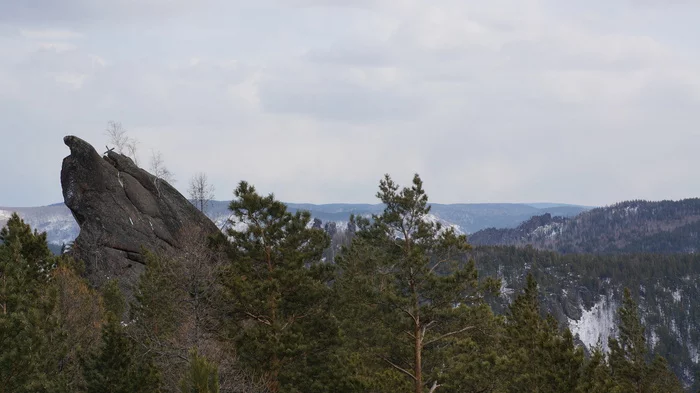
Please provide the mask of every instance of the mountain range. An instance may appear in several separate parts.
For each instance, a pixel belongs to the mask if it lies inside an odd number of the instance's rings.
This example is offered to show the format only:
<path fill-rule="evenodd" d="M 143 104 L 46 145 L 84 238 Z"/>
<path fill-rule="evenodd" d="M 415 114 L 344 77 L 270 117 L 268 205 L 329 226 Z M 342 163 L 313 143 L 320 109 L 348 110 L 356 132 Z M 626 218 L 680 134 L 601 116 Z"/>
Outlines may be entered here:
<path fill-rule="evenodd" d="M 536 248 L 564 253 L 627 253 L 634 252 L 657 253 L 695 253 L 700 251 L 700 199 L 694 198 L 677 201 L 666 201 L 652 202 L 639 200 L 622 202 L 607 207 L 591 209 L 573 217 L 558 217 L 548 213 L 533 217 L 514 228 L 492 228 L 484 229 L 470 235 L 469 240 L 474 245 L 511 245 L 518 246 L 531 245 Z"/>
<path fill-rule="evenodd" d="M 454 228 L 459 232 L 468 234 L 488 227 L 511 228 L 534 216 L 546 214 L 569 217 L 590 209 L 590 207 L 552 203 L 545 204 L 540 207 L 526 204 L 485 203 L 481 204 L 433 204 L 432 212 L 434 219 Z M 0 207 L 0 226 L 4 225 L 12 212 L 17 212 L 27 223 L 40 232 L 46 232 L 49 243 L 54 246 L 59 246 L 75 239 L 80 231 L 70 211 L 62 202 L 46 206 L 30 207 Z M 346 225 L 351 214 L 358 216 L 369 216 L 380 212 L 384 207 L 380 204 L 318 204 L 288 203 L 290 211 L 309 210 L 313 217 L 325 222 L 336 222 L 341 228 Z M 211 201 L 205 213 L 220 227 L 224 227 L 229 216 L 228 201 Z"/>

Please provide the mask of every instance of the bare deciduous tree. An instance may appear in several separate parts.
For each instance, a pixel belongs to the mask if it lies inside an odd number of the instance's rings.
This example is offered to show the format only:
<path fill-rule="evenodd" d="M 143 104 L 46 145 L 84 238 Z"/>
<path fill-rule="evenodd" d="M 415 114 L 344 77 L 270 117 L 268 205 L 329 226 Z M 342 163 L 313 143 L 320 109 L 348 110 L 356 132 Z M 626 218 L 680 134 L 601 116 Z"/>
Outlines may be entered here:
<path fill-rule="evenodd" d="M 147 311 L 135 313 L 128 331 L 142 353 L 149 353 L 162 372 L 165 391 L 179 391 L 178 386 L 189 360 L 188 353 L 194 348 L 202 355 L 218 366 L 218 374 L 221 392 L 240 392 L 265 393 L 265 382 L 244 371 L 236 356 L 235 349 L 222 332 L 221 323 L 224 310 L 220 294 L 221 288 L 217 278 L 227 259 L 222 250 L 211 247 L 206 233 L 199 228 L 185 225 L 174 238 L 180 246 L 178 250 L 152 255 L 150 269 L 159 269 L 157 275 L 144 274 L 140 278 L 168 288 L 166 292 L 142 292 L 136 304 L 137 310 Z M 165 315 L 151 314 L 149 309 L 153 305 L 159 310 L 168 309 L 174 311 Z M 165 327 L 172 321 L 175 327 L 172 331 Z"/>
<path fill-rule="evenodd" d="M 127 130 L 123 128 L 121 122 L 109 121 L 106 130 L 106 134 L 109 139 L 109 144 L 113 145 L 116 152 L 120 154 L 123 154 L 131 158 L 138 167 L 137 149 L 138 145 L 138 141 L 135 139 L 127 136 Z"/>
<path fill-rule="evenodd" d="M 106 129 L 106 133 L 109 138 L 109 143 L 113 145 L 117 153 L 123 154 L 124 149 L 128 140 L 126 133 L 126 131 L 122 126 L 121 122 L 109 121 Z"/>
<path fill-rule="evenodd" d="M 201 212 L 206 214 L 206 210 L 214 196 L 214 186 L 208 182 L 207 174 L 200 172 L 194 175 L 190 180 L 189 195 L 192 202 Z"/>
<path fill-rule="evenodd" d="M 125 147 L 126 149 L 126 155 L 130 157 L 133 161 L 136 166 L 138 166 L 139 162 L 137 154 L 138 141 L 136 139 L 130 138 Z"/>
<path fill-rule="evenodd" d="M 155 178 L 153 183 L 160 194 L 160 186 L 162 180 L 168 183 L 174 183 L 175 181 L 173 173 L 165 166 L 164 161 L 160 152 L 158 151 L 152 151 L 150 167 L 151 172 Z"/>

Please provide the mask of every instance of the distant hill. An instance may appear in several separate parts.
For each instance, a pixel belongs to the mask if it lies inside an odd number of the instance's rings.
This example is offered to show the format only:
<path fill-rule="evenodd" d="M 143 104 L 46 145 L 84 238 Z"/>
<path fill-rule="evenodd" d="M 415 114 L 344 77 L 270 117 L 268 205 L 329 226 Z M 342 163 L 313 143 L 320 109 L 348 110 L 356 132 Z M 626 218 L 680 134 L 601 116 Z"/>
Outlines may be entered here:
<path fill-rule="evenodd" d="M 481 204 L 432 204 L 431 213 L 437 221 L 453 227 L 462 233 L 469 234 L 488 227 L 511 228 L 534 216 L 549 213 L 568 217 L 576 215 L 591 208 L 581 206 L 567 205 L 562 204 L 544 208 L 533 207 L 526 204 L 492 203 L 483 203 Z M 288 203 L 289 210 L 308 210 L 314 218 L 317 218 L 324 222 L 332 221 L 338 223 L 341 227 L 347 223 L 351 214 L 368 217 L 373 214 L 378 214 L 384 209 L 382 204 L 306 204 Z M 227 202 L 216 201 L 212 203 L 208 213 L 217 224 L 222 224 L 229 215 Z"/>
<path fill-rule="evenodd" d="M 47 237 L 50 244 L 57 245 L 70 242 L 76 238 L 79 232 L 79 228 L 70 211 L 63 203 L 51 204 L 53 205 L 34 207 L 0 207 L 0 227 L 4 226 L 7 221 L 13 212 L 17 212 L 23 220 L 29 224 L 34 229 L 40 232 L 47 232 Z"/>
<path fill-rule="evenodd" d="M 504 228 L 511 228 L 532 217 L 548 213 L 554 215 L 573 216 L 587 210 L 587 207 L 559 204 L 550 204 L 542 209 L 525 204 L 506 204 L 486 203 L 484 204 L 433 204 L 432 213 L 434 219 L 467 234 L 489 227 Z M 34 207 L 0 207 L 0 226 L 4 226 L 11 213 L 15 211 L 35 229 L 47 232 L 49 244 L 59 245 L 70 242 L 78 236 L 79 229 L 68 208 L 61 202 L 53 205 Z M 307 204 L 289 203 L 290 210 L 309 210 L 313 217 L 325 222 L 334 221 L 341 227 L 347 224 L 350 215 L 369 216 L 380 212 L 383 208 L 381 204 Z M 212 201 L 206 213 L 219 227 L 223 226 L 229 216 L 228 201 Z"/>
<path fill-rule="evenodd" d="M 622 202 L 615 205 L 588 210 L 574 217 L 559 217 L 550 213 L 533 217 L 514 228 L 490 228 L 477 231 L 470 236 L 470 243 L 478 245 L 510 245 L 521 246 L 529 244 L 538 249 L 551 250 L 567 253 L 609 253 L 632 252 L 669 253 L 696 253 L 700 251 L 700 198 L 668 201 L 652 202 L 639 200 Z"/>

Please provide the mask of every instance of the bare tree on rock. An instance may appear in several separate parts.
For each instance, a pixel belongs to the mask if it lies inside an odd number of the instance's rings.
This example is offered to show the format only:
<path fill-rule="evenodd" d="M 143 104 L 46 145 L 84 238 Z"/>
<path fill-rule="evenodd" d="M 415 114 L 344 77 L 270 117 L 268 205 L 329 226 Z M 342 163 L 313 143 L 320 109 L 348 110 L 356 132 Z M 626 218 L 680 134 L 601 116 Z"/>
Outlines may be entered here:
<path fill-rule="evenodd" d="M 138 159 L 137 154 L 138 140 L 127 135 L 127 130 L 123 128 L 121 122 L 109 121 L 106 130 L 106 134 L 109 138 L 109 142 L 117 153 L 125 155 L 131 158 L 138 167 Z"/>
<path fill-rule="evenodd" d="M 206 210 L 214 197 L 214 191 L 215 189 L 213 185 L 209 183 L 207 175 L 202 172 L 197 173 L 191 178 L 189 188 L 189 197 L 192 202 L 201 212 L 206 214 Z"/>
<path fill-rule="evenodd" d="M 169 183 L 174 183 L 175 181 L 173 173 L 166 167 L 160 151 L 152 151 L 150 166 L 150 170 L 152 174 L 155 178 L 153 183 L 160 194 L 160 185 L 162 181 Z"/>

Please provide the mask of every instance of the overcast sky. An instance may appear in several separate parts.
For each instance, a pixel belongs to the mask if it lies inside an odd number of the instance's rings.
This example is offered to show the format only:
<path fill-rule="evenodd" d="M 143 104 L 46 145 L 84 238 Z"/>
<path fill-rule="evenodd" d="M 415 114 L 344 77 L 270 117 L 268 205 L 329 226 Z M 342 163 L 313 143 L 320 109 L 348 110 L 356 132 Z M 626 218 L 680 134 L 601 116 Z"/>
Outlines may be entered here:
<path fill-rule="evenodd" d="M 0 206 L 32 206 L 62 201 L 59 176 L 62 158 L 69 153 L 62 136 L 74 133 L 103 151 L 107 140 L 104 130 L 109 120 L 118 120 L 139 142 L 142 166 L 146 166 L 152 150 L 158 150 L 178 181 L 174 185 L 184 192 L 193 173 L 205 171 L 216 186 L 216 199 L 230 199 L 237 183 L 243 179 L 287 202 L 374 202 L 379 177 L 388 172 L 401 184 L 409 183 L 412 173 L 420 172 L 432 202 L 564 202 L 600 206 L 628 199 L 676 199 L 700 196 L 700 0 L 255 0 L 200 1 L 182 0 L 0 0 Z"/>

